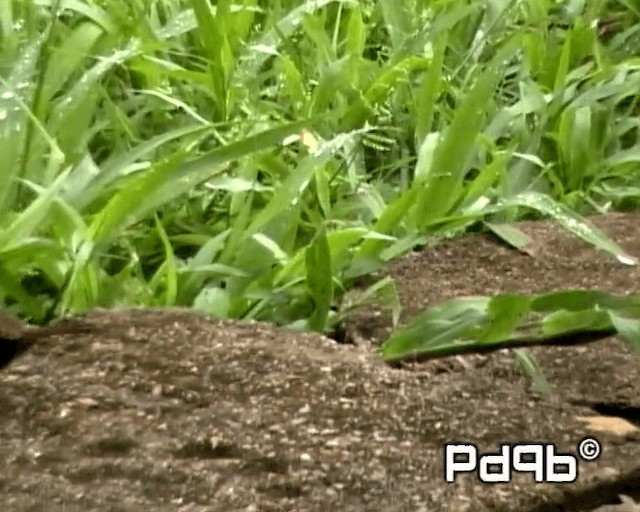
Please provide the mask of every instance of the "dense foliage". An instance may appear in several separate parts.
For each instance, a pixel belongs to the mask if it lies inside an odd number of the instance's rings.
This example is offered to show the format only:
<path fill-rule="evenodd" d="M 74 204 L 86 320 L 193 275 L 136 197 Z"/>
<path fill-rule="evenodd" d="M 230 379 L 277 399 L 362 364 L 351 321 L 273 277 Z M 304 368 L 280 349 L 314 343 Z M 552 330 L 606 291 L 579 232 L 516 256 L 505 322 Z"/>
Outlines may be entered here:
<path fill-rule="evenodd" d="M 0 302 L 36 320 L 100 305 L 190 305 L 220 317 L 251 318 L 327 331 L 349 310 L 339 298 L 360 279 L 432 237 L 534 215 L 550 216 L 592 243 L 625 259 L 622 250 L 582 220 L 583 213 L 636 206 L 640 195 L 638 94 L 640 81 L 638 6 L 632 1 L 470 0 L 291 1 L 287 0 L 143 0 L 9 0 L 0 6 Z M 373 283 L 355 302 L 382 295 L 395 306 L 393 284 L 385 280 Z"/>

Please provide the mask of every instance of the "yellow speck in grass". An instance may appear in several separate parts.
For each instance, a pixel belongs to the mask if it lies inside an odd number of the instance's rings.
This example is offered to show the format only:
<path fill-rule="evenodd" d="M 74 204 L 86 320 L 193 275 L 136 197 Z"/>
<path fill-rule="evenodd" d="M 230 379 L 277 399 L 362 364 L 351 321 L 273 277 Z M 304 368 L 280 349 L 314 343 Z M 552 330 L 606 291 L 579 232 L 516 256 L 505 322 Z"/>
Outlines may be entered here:
<path fill-rule="evenodd" d="M 315 153 L 318 148 L 318 140 L 310 131 L 306 130 L 302 130 L 300 134 L 300 139 L 303 145 L 307 148 L 310 153 Z"/>
<path fill-rule="evenodd" d="M 288 145 L 292 144 L 296 142 L 300 142 L 310 153 L 314 153 L 318 150 L 319 144 L 318 138 L 311 132 L 305 129 L 296 134 L 286 137 L 283 141 L 283 145 Z"/>

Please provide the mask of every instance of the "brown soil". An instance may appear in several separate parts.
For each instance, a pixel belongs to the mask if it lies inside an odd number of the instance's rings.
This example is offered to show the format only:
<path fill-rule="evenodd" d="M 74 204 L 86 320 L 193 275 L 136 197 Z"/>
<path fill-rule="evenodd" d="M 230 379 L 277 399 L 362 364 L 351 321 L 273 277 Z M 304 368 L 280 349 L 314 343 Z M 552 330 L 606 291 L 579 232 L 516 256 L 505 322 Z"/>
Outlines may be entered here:
<path fill-rule="evenodd" d="M 530 381 L 516 368 L 512 351 L 455 357 L 392 368 L 379 361 L 370 350 L 389 333 L 388 315 L 372 310 L 360 312 L 346 328 L 356 345 L 340 345 L 318 335 L 280 330 L 261 324 L 217 322 L 179 309 L 140 311 L 97 311 L 70 321 L 83 327 L 85 332 L 43 338 L 0 374 L 0 488 L 3 498 L 2 510 L 13 511 L 426 511 L 579 511 L 612 501 L 620 493 L 640 497 L 640 365 L 624 344 L 614 338 L 576 347 L 540 347 L 533 350 L 555 391 L 541 396 L 530 391 Z M 526 223 L 521 226 L 536 241 L 534 257 L 509 249 L 484 236 L 468 236 L 409 256 L 390 268 L 406 308 L 406 319 L 429 304 L 449 297 L 510 291 L 538 291 L 569 287 L 594 287 L 617 292 L 639 291 L 640 272 L 581 244 L 547 223 Z M 485 485 L 471 473 L 448 485 L 443 482 L 443 443 L 457 441 L 475 443 L 481 451 L 496 451 L 501 443 L 536 441 L 556 444 L 558 451 L 575 453 L 577 443 L 586 436 L 596 437 L 603 446 L 602 455 L 594 462 L 580 462 L 578 481 L 569 485 L 534 484 L 530 475 L 518 473 L 510 484 Z M 640 257 L 640 216 L 615 214 L 593 220 L 631 253 Z"/>

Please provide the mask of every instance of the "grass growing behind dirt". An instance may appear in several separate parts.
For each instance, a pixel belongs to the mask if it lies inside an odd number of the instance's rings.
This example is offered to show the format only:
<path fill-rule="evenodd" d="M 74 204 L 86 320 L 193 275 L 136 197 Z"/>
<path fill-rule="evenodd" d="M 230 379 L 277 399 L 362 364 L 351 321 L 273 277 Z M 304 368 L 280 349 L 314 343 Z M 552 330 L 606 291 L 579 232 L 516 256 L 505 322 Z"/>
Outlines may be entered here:
<path fill-rule="evenodd" d="M 639 13 L 630 2 L 473 1 L 443 0 L 426 4 L 409 1 L 219 1 L 213 6 L 205 0 L 70 1 L 44 0 L 25 2 L 14 0 L 0 8 L 0 155 L 4 164 L 0 179 L 0 300 L 16 312 L 39 321 L 65 313 L 112 305 L 191 306 L 223 318 L 252 318 L 327 332 L 348 312 L 340 308 L 340 296 L 359 279 L 433 236 L 450 236 L 489 220 L 492 224 L 539 215 L 550 216 L 581 237 L 629 262 L 625 252 L 580 217 L 589 212 L 636 207 L 639 194 L 637 95 L 640 73 L 636 55 Z M 385 295 L 393 308 L 398 302 L 391 282 L 374 283 L 369 293 Z"/>

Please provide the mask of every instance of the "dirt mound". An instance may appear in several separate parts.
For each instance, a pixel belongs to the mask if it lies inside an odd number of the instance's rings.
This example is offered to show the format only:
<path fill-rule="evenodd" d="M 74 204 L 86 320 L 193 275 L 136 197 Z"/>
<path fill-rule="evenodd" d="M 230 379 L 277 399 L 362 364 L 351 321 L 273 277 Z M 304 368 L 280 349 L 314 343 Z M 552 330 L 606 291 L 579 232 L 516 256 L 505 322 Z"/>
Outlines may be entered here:
<path fill-rule="evenodd" d="M 516 369 L 511 351 L 433 361 L 393 370 L 374 357 L 371 348 L 387 333 L 386 317 L 373 310 L 360 313 L 348 328 L 357 345 L 339 345 L 319 335 L 279 330 L 261 324 L 216 322 L 182 310 L 98 311 L 70 321 L 84 327 L 69 334 L 44 338 L 0 373 L 0 481 L 4 510 L 14 511 L 328 511 L 506 511 L 585 510 L 640 489 L 640 436 L 638 432 L 640 401 L 640 365 L 623 344 L 614 339 L 572 348 L 542 348 L 534 350 L 556 392 L 545 397 L 532 394 L 529 381 Z M 447 243 L 406 258 L 391 268 L 410 315 L 428 304 L 452 296 L 552 289 L 569 286 L 596 287 L 617 292 L 637 290 L 640 272 L 573 241 L 546 223 L 524 224 L 537 243 L 536 257 L 525 256 L 478 235 Z M 482 485 L 475 474 L 463 475 L 452 484 L 444 483 L 443 447 L 446 442 L 474 443 L 481 452 L 497 452 L 499 444 L 527 441 L 554 443 L 559 452 L 576 453 L 576 444 L 589 435 L 601 442 L 602 454 L 595 462 L 579 462 L 577 482 L 570 484 L 534 484 L 531 474 L 516 474 L 510 484 Z M 614 215 L 596 221 L 633 254 L 640 256 L 640 224 L 636 216 Z"/>

